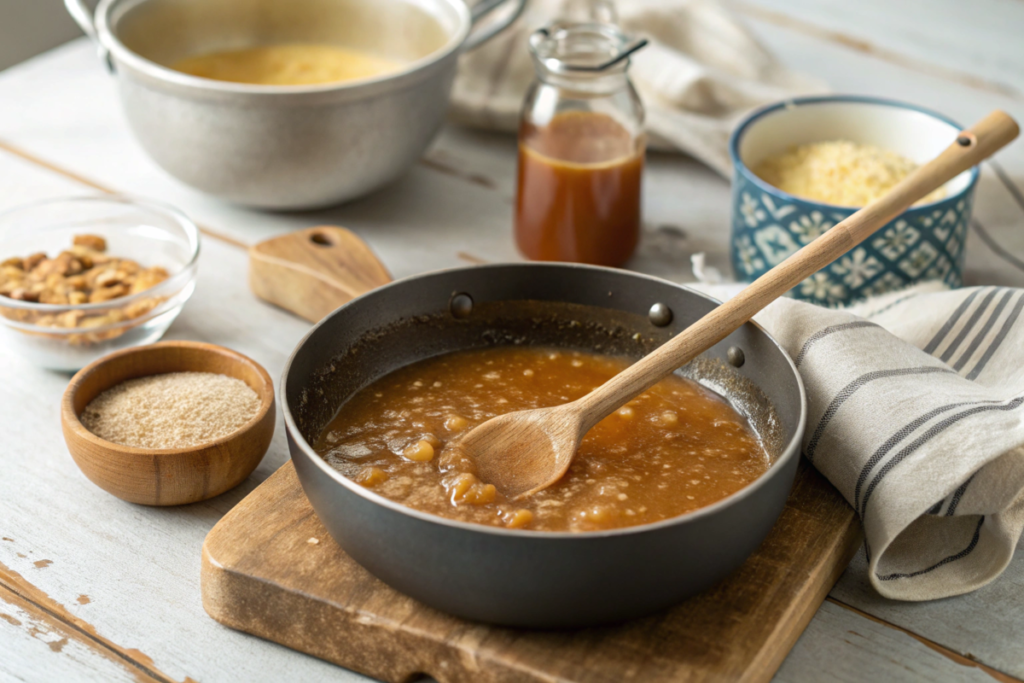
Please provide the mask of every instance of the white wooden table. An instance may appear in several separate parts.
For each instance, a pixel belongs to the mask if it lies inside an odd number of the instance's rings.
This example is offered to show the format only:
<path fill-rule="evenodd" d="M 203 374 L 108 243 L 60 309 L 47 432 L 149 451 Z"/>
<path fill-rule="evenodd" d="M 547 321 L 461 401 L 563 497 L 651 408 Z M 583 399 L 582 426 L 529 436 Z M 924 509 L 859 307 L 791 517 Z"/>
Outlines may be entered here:
<path fill-rule="evenodd" d="M 288 459 L 282 424 L 262 465 L 241 487 L 204 504 L 158 510 L 122 503 L 90 484 L 73 464 L 60 435 L 58 402 L 69 376 L 38 369 L 0 349 L 0 681 L 154 680 L 193 681 L 358 680 L 357 674 L 229 629 L 207 617 L 200 604 L 200 550 L 205 534 L 223 514 Z M 254 357 L 276 378 L 307 324 L 256 300 L 246 288 L 246 245 L 298 227 L 330 222 L 354 229 L 372 245 L 396 277 L 467 262 L 517 259 L 510 237 L 515 143 L 505 136 L 447 128 L 422 162 L 394 187 L 347 206 L 315 213 L 268 214 L 227 206 L 176 183 L 148 160 L 130 137 L 112 85 L 89 44 L 81 39 L 0 74 L 0 210 L 38 198 L 116 190 L 154 197 L 179 206 L 205 227 L 197 291 L 167 336 L 220 343 Z M 1024 120 L 1024 3 L 1019 0 L 861 0 L 747 0 L 732 7 L 787 64 L 825 79 L 835 90 L 890 96 L 927 105 L 967 124 L 997 106 Z M 1024 676 L 1024 550 L 997 583 L 967 596 L 924 604 L 895 603 L 878 597 L 867 584 L 863 558 L 856 558 L 777 673 L 780 681 L 1023 680 Z M 653 155 L 645 186 L 646 231 L 640 254 L 630 266 L 678 281 L 690 280 L 689 254 L 705 251 L 711 264 L 727 270 L 728 184 L 713 173 L 678 155 Z M 1024 258 L 1024 212 L 990 168 L 985 168 L 975 216 L 1001 248 Z M 1024 286 L 1022 263 L 998 254 L 973 231 L 968 246 L 967 282 Z M 1024 186 L 1024 142 L 998 158 L 1009 177 Z"/>

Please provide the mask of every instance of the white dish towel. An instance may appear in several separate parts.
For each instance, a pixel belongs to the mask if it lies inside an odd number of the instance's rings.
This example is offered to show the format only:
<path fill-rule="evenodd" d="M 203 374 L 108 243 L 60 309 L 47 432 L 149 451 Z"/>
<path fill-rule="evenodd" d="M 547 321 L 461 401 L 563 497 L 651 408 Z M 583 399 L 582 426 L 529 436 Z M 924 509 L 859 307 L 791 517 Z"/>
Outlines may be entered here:
<path fill-rule="evenodd" d="M 526 89 L 536 77 L 526 41 L 532 32 L 556 19 L 585 20 L 611 6 L 620 26 L 632 36 L 649 38 L 650 44 L 633 57 L 630 74 L 645 106 L 647 129 L 655 146 L 684 151 L 727 177 L 732 170 L 726 144 L 731 130 L 740 118 L 752 108 L 792 96 L 824 91 L 823 83 L 784 69 L 734 17 L 712 0 L 562 0 L 528 0 L 524 13 L 510 28 L 484 46 L 461 57 L 452 95 L 452 117 L 457 121 L 474 126 L 515 132 Z"/>
<path fill-rule="evenodd" d="M 940 285 L 926 284 L 878 298 L 846 310 L 827 309 L 788 299 L 777 300 L 754 319 L 774 335 L 795 361 L 807 388 L 808 420 L 803 452 L 858 512 L 864 526 L 871 584 L 885 597 L 904 600 L 929 600 L 970 592 L 997 578 L 1009 563 L 1024 526 L 1024 289 L 980 286 L 949 291 Z M 738 291 L 735 285 L 697 287 L 721 299 Z"/>

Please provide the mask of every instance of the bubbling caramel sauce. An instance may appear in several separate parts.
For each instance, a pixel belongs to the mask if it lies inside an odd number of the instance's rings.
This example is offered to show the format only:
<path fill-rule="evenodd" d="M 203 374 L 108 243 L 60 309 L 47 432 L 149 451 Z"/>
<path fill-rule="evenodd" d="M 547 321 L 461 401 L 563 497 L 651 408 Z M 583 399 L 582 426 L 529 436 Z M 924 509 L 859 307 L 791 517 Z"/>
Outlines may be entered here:
<path fill-rule="evenodd" d="M 579 398 L 629 365 L 629 359 L 555 348 L 515 346 L 456 352 L 417 362 L 383 377 L 355 394 L 321 433 L 313 448 L 339 472 L 381 495 L 414 509 L 465 522 L 541 531 L 595 531 L 643 524 L 671 518 L 713 503 L 745 487 L 766 471 L 771 460 L 749 423 L 727 401 L 694 381 L 671 375 L 602 421 L 586 435 L 567 474 L 553 486 L 517 502 L 506 501 L 493 486 L 477 479 L 473 464 L 455 448 L 447 448 L 460 434 L 494 416 L 518 410 L 556 405 Z"/>

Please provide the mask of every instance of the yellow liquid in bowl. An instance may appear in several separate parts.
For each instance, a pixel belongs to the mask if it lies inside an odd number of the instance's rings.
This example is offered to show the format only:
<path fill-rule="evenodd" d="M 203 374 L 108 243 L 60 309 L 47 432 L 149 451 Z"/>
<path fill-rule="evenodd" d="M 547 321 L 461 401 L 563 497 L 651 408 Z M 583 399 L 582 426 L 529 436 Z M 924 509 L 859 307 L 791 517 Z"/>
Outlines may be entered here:
<path fill-rule="evenodd" d="M 281 44 L 203 54 L 180 60 L 171 67 L 175 70 L 198 77 L 231 82 L 261 85 L 313 85 L 368 78 L 395 71 L 403 66 L 402 62 L 384 58 L 362 51 L 321 44 Z"/>

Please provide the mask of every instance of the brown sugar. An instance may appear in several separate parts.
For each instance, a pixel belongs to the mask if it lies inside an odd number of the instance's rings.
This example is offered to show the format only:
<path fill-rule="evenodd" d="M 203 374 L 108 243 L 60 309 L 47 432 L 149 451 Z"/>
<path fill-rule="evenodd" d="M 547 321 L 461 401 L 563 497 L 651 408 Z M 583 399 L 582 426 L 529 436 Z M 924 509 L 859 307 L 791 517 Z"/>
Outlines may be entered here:
<path fill-rule="evenodd" d="M 229 435 L 250 421 L 258 412 L 261 402 L 257 394 L 241 380 L 215 373 L 197 372 L 176 372 L 127 380 L 99 394 L 87 405 L 80 418 L 83 425 L 97 437 L 125 446 L 153 449 L 184 448 L 205 444 Z"/>

